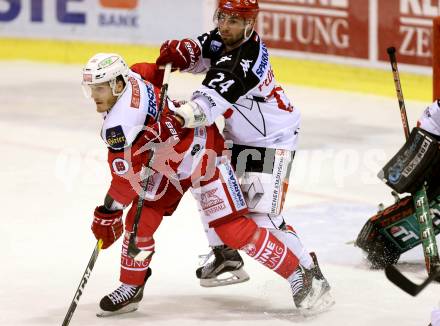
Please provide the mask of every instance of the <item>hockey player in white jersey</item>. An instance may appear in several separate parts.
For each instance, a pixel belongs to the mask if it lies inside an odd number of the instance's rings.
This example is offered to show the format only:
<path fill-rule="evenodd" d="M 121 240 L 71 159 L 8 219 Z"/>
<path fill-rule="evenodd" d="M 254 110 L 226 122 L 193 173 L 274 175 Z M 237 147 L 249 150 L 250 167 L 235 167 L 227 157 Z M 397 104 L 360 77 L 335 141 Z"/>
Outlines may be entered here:
<path fill-rule="evenodd" d="M 193 93 L 190 101 L 177 109 L 176 113 L 184 119 L 185 127 L 191 128 L 211 124 L 222 114 L 225 119 L 224 138 L 232 142 L 232 160 L 250 211 L 249 215 L 260 226 L 269 228 L 271 233 L 286 243 L 299 259 L 303 277 L 292 284 L 293 298 L 298 307 L 308 306 L 303 300 L 309 291 L 321 291 L 320 295 L 327 296 L 326 305 L 333 302 L 329 293 L 330 286 L 325 278 L 317 272 L 319 268 L 315 255 L 311 255 L 302 244 L 293 228 L 285 223 L 282 213 L 292 161 L 295 153 L 300 125 L 300 112 L 289 100 L 281 87 L 276 83 L 267 48 L 257 33 L 253 30 L 259 9 L 257 0 L 220 0 L 214 17 L 217 24 L 217 28 L 194 39 L 173 40 L 167 41 L 162 45 L 157 64 L 172 63 L 174 68 L 191 73 L 207 73 L 201 85 Z M 246 280 L 233 278 L 219 281 L 219 276 L 226 271 L 241 270 L 243 261 L 236 251 L 224 246 L 212 228 L 206 227 L 209 242 L 215 256 L 214 261 L 197 270 L 197 275 L 203 286 L 217 286 Z"/>
<path fill-rule="evenodd" d="M 427 107 L 418 121 L 417 126 L 427 131 L 432 134 L 437 135 L 435 136 L 440 136 L 440 100 L 435 100 L 431 105 Z"/>

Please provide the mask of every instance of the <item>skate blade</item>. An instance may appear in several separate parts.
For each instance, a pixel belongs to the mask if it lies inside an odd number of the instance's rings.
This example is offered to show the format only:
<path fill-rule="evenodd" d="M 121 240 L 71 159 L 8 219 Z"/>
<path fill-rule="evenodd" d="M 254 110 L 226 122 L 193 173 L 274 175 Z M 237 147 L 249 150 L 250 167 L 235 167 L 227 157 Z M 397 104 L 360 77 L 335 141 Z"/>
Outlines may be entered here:
<path fill-rule="evenodd" d="M 139 303 L 131 303 L 133 304 L 128 304 L 128 305 L 116 311 L 106 311 L 102 310 L 96 314 L 96 316 L 102 318 L 114 316 L 124 314 L 133 312 L 137 310 L 138 308 Z"/>
<path fill-rule="evenodd" d="M 212 287 L 225 286 L 244 282 L 248 281 L 250 278 L 246 271 L 245 271 L 241 268 L 240 270 L 227 272 L 219 276 L 223 276 L 226 274 L 232 274 L 231 276 L 224 278 L 219 278 L 219 277 L 208 279 L 200 279 L 200 285 L 203 287 Z"/>
<path fill-rule="evenodd" d="M 312 307 L 299 309 L 302 316 L 307 317 L 313 316 L 328 311 L 335 304 L 335 300 L 334 299 L 331 295 L 329 291 L 327 291 L 321 296 L 316 301 Z"/>

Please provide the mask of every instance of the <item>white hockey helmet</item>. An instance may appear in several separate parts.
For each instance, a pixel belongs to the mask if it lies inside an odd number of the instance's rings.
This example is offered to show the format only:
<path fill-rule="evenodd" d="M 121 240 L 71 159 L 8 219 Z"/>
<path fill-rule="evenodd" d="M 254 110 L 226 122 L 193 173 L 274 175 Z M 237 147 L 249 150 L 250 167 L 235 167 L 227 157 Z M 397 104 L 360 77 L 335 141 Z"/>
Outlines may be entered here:
<path fill-rule="evenodd" d="M 129 70 L 128 66 L 124 60 L 120 55 L 112 53 L 99 53 L 90 58 L 83 70 L 83 79 L 82 84 L 86 97 L 91 97 L 91 91 L 90 86 L 93 85 L 108 82 L 112 90 L 113 95 L 119 97 L 124 92 L 125 88 L 120 92 L 118 94 L 115 90 L 116 82 L 116 77 L 121 76 L 127 86 L 128 80 L 128 76 Z"/>

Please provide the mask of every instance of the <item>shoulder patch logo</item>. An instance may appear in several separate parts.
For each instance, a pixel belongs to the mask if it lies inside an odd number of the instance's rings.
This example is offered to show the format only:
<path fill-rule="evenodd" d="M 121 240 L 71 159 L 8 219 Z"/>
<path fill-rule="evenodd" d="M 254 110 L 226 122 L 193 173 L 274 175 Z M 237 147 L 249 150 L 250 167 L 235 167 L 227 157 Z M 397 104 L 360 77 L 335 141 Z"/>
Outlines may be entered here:
<path fill-rule="evenodd" d="M 118 125 L 118 126 L 111 128 L 107 129 L 106 132 L 106 141 L 109 146 L 113 148 L 119 149 L 124 147 L 126 143 L 126 138 L 123 131 L 122 126 Z"/>
<path fill-rule="evenodd" d="M 244 74 L 245 78 L 250 67 L 250 65 L 252 62 L 252 60 L 250 60 L 242 59 L 240 63 L 240 65 L 241 65 L 243 69 Z"/>
<path fill-rule="evenodd" d="M 127 161 L 121 158 L 117 158 L 113 160 L 112 165 L 113 171 L 118 175 L 122 175 L 128 172 L 129 168 L 129 165 Z"/>
<path fill-rule="evenodd" d="M 212 40 L 210 46 L 210 50 L 215 53 L 216 52 L 217 52 L 221 49 L 222 45 L 222 43 L 218 41 L 214 40 Z"/>

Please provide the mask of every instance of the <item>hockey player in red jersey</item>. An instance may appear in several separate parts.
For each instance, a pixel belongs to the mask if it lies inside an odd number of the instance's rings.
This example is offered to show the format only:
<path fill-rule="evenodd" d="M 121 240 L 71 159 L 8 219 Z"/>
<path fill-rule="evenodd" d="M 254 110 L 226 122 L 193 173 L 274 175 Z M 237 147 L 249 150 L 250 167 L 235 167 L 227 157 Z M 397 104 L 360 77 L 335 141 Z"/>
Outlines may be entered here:
<path fill-rule="evenodd" d="M 217 117 L 224 115 L 225 121 L 224 137 L 232 142 L 232 160 L 249 208 L 249 215 L 259 226 L 267 228 L 277 237 L 283 240 L 299 259 L 304 275 L 310 275 L 317 264 L 316 257 L 312 257 L 302 244 L 293 228 L 285 223 L 282 212 L 288 185 L 289 175 L 296 148 L 300 124 L 300 112 L 287 97 L 282 88 L 277 84 L 269 59 L 268 50 L 254 28 L 259 9 L 257 0 L 220 0 L 214 16 L 217 28 L 194 39 L 172 40 L 166 41 L 162 46 L 156 64 L 172 63 L 174 68 L 191 73 L 206 73 L 203 82 L 193 93 L 190 101 L 176 109 L 176 114 L 183 118 L 185 127 L 194 127 L 211 125 Z M 206 228 L 209 242 L 215 256 L 214 262 L 196 270 L 197 277 L 201 279 L 201 285 L 208 286 L 224 285 L 226 282 L 217 282 L 218 276 L 225 271 L 224 266 L 235 263 L 237 269 L 241 268 L 241 258 L 237 252 L 225 247 L 212 228 Z M 299 284 L 296 289 L 300 290 L 303 286 Z"/>
<path fill-rule="evenodd" d="M 97 111 L 103 114 L 102 138 L 108 148 L 108 159 L 112 180 L 103 205 L 95 208 L 92 230 L 96 238 L 103 240 L 103 250 L 112 245 L 123 233 L 122 213 L 125 208 L 131 205 L 126 217 L 124 238 L 121 255 L 120 287 L 100 300 L 101 316 L 135 311 L 142 298 L 145 284 L 151 274 L 150 263 L 155 246 L 154 235 L 164 216 L 172 214 L 185 191 L 190 189 L 198 203 L 205 223 L 215 230 L 221 240 L 231 248 L 244 250 L 248 255 L 286 279 L 292 288 L 295 304 L 306 311 L 312 309 L 316 302 L 324 300 L 328 286 L 317 264 L 311 274 L 304 274 L 299 266 L 297 257 L 285 244 L 283 238 L 279 239 L 265 228 L 257 226 L 253 220 L 244 217 L 248 210 L 233 170 L 227 158 L 223 153 L 224 140 L 215 126 L 199 127 L 192 129 L 183 128 L 179 118 L 173 114 L 177 107 L 168 99 L 163 115 L 158 115 L 158 89 L 151 83 L 141 79 L 139 75 L 130 70 L 119 55 L 100 53 L 90 59 L 83 70 L 83 88 L 95 102 Z M 142 251 L 148 253 L 148 257 L 141 261 L 134 260 L 128 246 L 133 224 L 141 181 L 145 171 L 150 171 L 136 236 L 136 246 Z M 160 80 L 156 66 L 147 64 L 140 69 L 145 79 Z M 149 150 L 154 144 L 154 151 Z"/>

